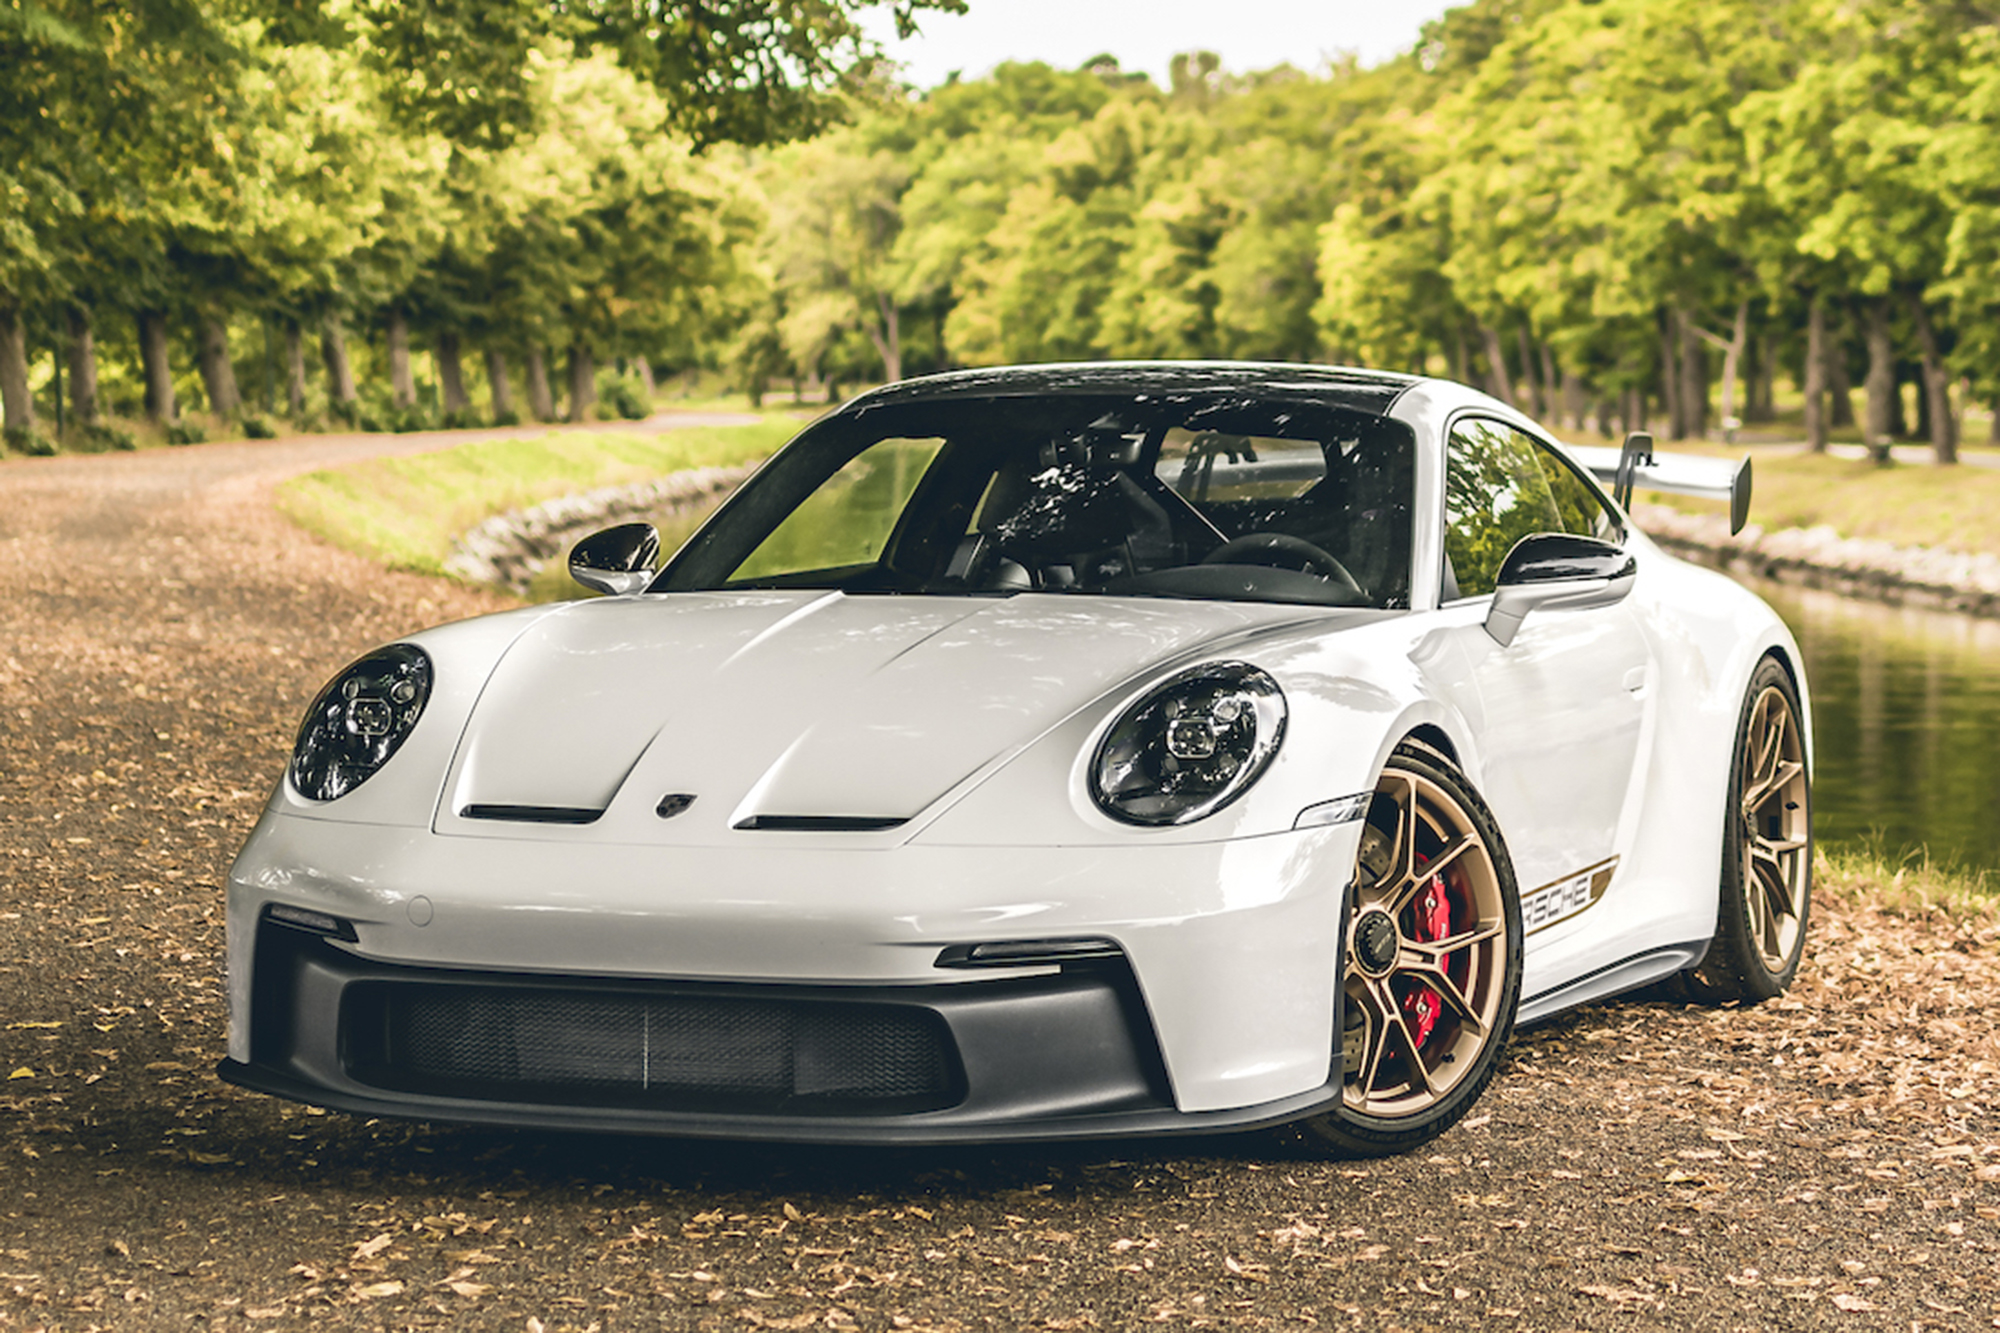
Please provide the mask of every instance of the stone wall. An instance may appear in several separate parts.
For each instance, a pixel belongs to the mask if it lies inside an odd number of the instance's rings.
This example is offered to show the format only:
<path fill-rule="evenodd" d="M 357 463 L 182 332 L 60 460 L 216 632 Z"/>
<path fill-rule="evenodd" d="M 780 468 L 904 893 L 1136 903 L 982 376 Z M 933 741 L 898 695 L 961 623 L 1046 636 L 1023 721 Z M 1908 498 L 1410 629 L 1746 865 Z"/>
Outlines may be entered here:
<path fill-rule="evenodd" d="M 2000 558 L 1990 554 L 1971 555 L 1938 548 L 1898 546 L 1875 540 L 1842 537 L 1829 526 L 1768 532 L 1753 523 L 1733 537 L 1721 515 L 1685 513 L 1659 505 L 1639 503 L 1632 511 L 1636 524 L 1661 545 L 1700 562 L 1732 571 L 1891 603 L 1926 606 L 1983 616 L 2000 616 Z"/>
<path fill-rule="evenodd" d="M 443 566 L 446 572 L 463 580 L 502 586 L 525 597 L 534 578 L 550 560 L 564 558 L 574 542 L 602 528 L 659 514 L 697 507 L 732 490 L 755 470 L 756 464 L 732 468 L 703 468 L 672 474 L 652 481 L 571 495 L 489 518 L 459 538 Z"/>

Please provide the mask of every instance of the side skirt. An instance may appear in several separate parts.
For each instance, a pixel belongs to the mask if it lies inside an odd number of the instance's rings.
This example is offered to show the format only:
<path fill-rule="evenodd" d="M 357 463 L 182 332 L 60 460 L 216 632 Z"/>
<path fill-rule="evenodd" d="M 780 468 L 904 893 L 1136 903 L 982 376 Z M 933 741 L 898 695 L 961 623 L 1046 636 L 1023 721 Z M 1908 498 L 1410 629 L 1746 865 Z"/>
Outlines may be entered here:
<path fill-rule="evenodd" d="M 1606 998 L 1655 982 L 1699 963 L 1707 953 L 1709 940 L 1671 945 L 1637 954 L 1524 1000 L 1519 1005 L 1516 1021 L 1518 1027 L 1541 1021 L 1581 1005 Z"/>

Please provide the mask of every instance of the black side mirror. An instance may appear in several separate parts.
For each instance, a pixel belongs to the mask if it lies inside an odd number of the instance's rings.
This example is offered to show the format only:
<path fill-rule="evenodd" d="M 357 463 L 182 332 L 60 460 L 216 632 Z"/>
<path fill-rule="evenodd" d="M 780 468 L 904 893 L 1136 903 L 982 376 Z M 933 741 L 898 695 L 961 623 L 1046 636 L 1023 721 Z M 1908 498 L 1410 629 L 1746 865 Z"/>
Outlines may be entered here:
<path fill-rule="evenodd" d="M 1585 608 L 1612 604 L 1626 597 L 1636 580 L 1638 564 L 1632 555 L 1617 545 L 1597 539 L 1566 534 L 1543 533 L 1525 536 L 1510 550 L 1499 571 L 1495 593 L 1484 627 L 1502 648 L 1510 645 L 1529 611 L 1545 607 Z"/>
<path fill-rule="evenodd" d="M 643 591 L 656 576 L 660 545 L 657 529 L 646 523 L 629 523 L 602 530 L 578 542 L 570 554 L 569 568 L 572 578 L 584 587 L 610 595 L 624 595 Z"/>

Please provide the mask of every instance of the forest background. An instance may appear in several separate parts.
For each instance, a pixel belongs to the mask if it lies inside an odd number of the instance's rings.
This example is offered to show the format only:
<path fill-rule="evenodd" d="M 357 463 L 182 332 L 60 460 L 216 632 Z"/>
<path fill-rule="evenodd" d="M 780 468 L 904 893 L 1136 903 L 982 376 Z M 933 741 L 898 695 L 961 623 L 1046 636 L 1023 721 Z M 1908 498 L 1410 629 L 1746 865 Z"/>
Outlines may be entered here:
<path fill-rule="evenodd" d="M 1020 63 L 923 91 L 899 85 L 859 31 L 854 0 L 747 0 L 731 7 L 519 0 L 141 0 L 4 0 L 0 17 L 0 380 L 8 446 L 24 453 L 194 439 L 206 429 L 386 428 L 648 412 L 658 375 L 698 373 L 749 392 L 838 397 L 840 387 L 958 366 L 1101 357 L 1214 357 L 1359 363 L 1459 377 L 1560 426 L 1701 436 L 1771 415 L 1781 379 L 1801 393 L 1811 442 L 1850 422 L 1871 445 L 1918 436 L 1952 462 L 1965 407 L 2000 403 L 2000 5 L 1958 0 L 1475 0 L 1428 26 L 1414 51 L 1383 64 L 1230 73 L 1201 51 L 1176 59 L 1166 88 L 1104 56 L 1074 71 Z M 899 0 L 905 26 L 959 0 Z"/>

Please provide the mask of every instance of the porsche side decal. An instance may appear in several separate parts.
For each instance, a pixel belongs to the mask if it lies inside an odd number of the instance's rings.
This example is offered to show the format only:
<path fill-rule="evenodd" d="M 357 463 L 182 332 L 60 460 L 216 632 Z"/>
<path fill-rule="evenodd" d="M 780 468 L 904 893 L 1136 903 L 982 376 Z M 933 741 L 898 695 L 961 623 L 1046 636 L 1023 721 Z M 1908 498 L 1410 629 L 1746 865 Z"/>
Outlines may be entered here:
<path fill-rule="evenodd" d="M 1564 878 L 1540 887 L 1522 897 L 1522 915 L 1524 933 L 1530 935 L 1585 911 L 1601 899 L 1618 863 L 1616 856 Z"/>

